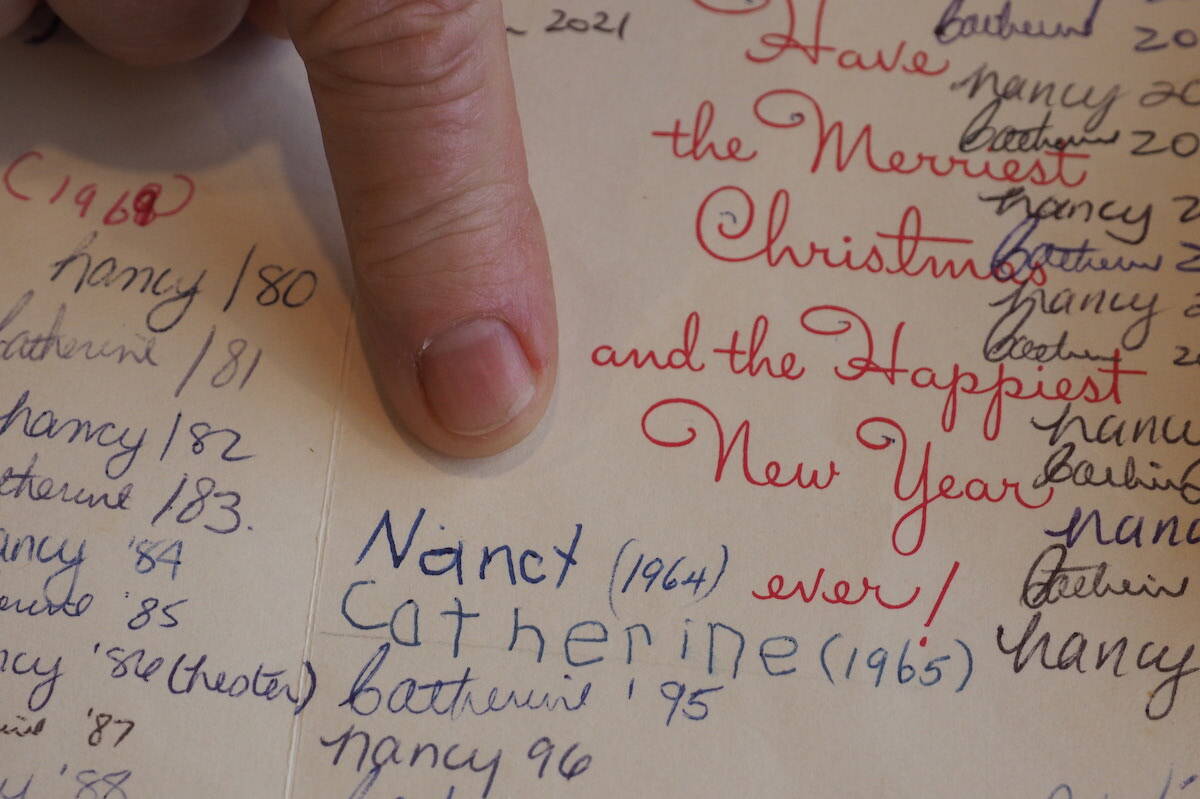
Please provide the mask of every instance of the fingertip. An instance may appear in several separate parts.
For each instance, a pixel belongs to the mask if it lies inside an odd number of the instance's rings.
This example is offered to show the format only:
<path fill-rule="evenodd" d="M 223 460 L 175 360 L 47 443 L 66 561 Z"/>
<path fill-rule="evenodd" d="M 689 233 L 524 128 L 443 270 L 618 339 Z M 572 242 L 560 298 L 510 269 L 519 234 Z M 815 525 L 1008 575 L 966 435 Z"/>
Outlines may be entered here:
<path fill-rule="evenodd" d="M 420 275 L 391 276 L 399 282 L 383 279 L 383 273 L 371 273 L 360 280 L 358 309 L 368 355 L 382 399 L 399 424 L 434 451 L 455 457 L 476 458 L 494 455 L 518 444 L 537 428 L 551 400 L 556 384 L 558 353 L 557 317 L 549 257 L 536 207 L 530 194 L 524 223 L 505 225 L 483 244 L 498 260 L 478 269 L 460 271 L 431 268 Z M 437 246 L 417 258 L 426 265 L 454 263 L 464 255 L 457 247 Z"/>
<path fill-rule="evenodd" d="M 0 0 L 0 39 L 14 32 L 29 16 L 37 4 L 37 0 Z"/>
<path fill-rule="evenodd" d="M 436 333 L 425 342 L 416 359 L 418 379 L 433 416 L 447 432 L 460 436 L 474 438 L 485 436 L 508 424 L 530 404 L 535 390 L 535 372 L 520 342 L 509 324 L 503 320 L 486 316 L 462 320 Z"/>
<path fill-rule="evenodd" d="M 357 279 L 359 317 L 378 389 L 397 421 L 431 449 L 457 457 L 482 457 L 500 452 L 523 440 L 540 421 L 553 392 L 557 352 L 553 291 L 543 226 L 529 186 L 499 0 L 294 0 L 284 6 L 294 41 L 307 67 Z"/>
<path fill-rule="evenodd" d="M 531 337 L 521 335 L 509 321 L 490 315 L 458 320 L 428 337 L 412 356 L 396 355 L 390 343 L 396 340 L 396 331 L 381 327 L 369 317 L 363 320 L 368 329 L 368 352 L 382 399 L 398 423 L 431 450 L 458 458 L 481 458 L 504 452 L 527 438 L 542 421 L 554 390 L 557 368 L 557 354 L 555 346 L 531 356 Z"/>
<path fill-rule="evenodd" d="M 289 33 L 279 0 L 250 0 L 245 19 L 264 32 L 276 38 L 289 39 Z"/>
<path fill-rule="evenodd" d="M 158 66 L 191 60 L 207 53 L 227 38 L 238 26 L 246 13 L 248 0 L 71 0 L 48 0 L 49 4 L 68 26 L 98 50 L 125 63 L 138 66 Z"/>

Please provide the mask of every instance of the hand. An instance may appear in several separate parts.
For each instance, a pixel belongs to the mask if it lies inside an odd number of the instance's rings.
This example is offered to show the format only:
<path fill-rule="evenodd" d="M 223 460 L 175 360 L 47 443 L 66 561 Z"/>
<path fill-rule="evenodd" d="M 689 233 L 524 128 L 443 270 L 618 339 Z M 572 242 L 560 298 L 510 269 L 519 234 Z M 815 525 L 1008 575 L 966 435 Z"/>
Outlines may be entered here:
<path fill-rule="evenodd" d="M 412 433 L 436 451 L 471 458 L 501 452 L 522 439 L 540 420 L 553 389 L 557 352 L 554 304 L 543 226 L 529 186 L 499 0 L 48 0 L 63 21 L 101 51 L 133 64 L 157 64 L 194 58 L 217 46 L 246 17 L 272 32 L 289 33 L 306 65 L 356 276 L 364 340 L 384 400 Z M 14 29 L 30 12 L 36 0 L 0 0 L 0 37 Z"/>

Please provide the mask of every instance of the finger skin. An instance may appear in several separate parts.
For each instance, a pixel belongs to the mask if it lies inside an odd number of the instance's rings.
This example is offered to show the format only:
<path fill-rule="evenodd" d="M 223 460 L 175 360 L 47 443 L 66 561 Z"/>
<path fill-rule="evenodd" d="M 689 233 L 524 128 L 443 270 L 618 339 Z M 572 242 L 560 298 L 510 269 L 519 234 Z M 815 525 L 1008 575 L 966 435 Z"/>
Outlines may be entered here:
<path fill-rule="evenodd" d="M 278 38 L 288 38 L 288 33 L 279 0 L 250 0 L 246 15 L 248 21 L 263 31 Z"/>
<path fill-rule="evenodd" d="M 222 42 L 239 24 L 246 12 L 248 0 L 48 0 L 49 4 L 68 26 L 100 51 L 127 63 L 138 65 L 159 65 L 189 60 L 204 54 Z"/>
<path fill-rule="evenodd" d="M 16 30 L 29 15 L 37 4 L 37 0 L 0 0 L 0 38 L 4 37 Z"/>
<path fill-rule="evenodd" d="M 448 454 L 473 457 L 497 453 L 524 438 L 542 416 L 555 382 L 557 335 L 548 257 L 540 217 L 529 186 L 499 0 L 285 0 L 284 9 L 291 35 L 307 67 L 359 287 L 361 324 L 382 396 L 407 428 L 430 447 Z"/>

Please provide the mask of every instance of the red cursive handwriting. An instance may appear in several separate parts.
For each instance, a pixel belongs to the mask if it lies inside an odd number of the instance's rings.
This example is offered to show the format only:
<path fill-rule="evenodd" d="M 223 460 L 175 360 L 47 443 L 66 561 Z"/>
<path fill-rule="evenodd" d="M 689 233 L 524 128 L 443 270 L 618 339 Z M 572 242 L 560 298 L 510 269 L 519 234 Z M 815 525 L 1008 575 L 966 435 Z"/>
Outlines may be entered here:
<path fill-rule="evenodd" d="M 691 130 L 684 130 L 680 119 L 675 119 L 673 128 L 669 130 L 654 130 L 651 136 L 671 138 L 672 154 L 676 158 L 700 161 L 707 157 L 711 157 L 717 161 L 731 160 L 741 162 L 752 161 L 757 155 L 756 149 L 745 155 L 741 154 L 743 143 L 739 137 L 731 137 L 726 140 L 723 154 L 714 143 L 707 140 L 715 115 L 714 105 L 710 100 L 704 100 L 697 109 Z"/>
<path fill-rule="evenodd" d="M 877 231 L 874 235 L 880 242 L 855 251 L 852 236 L 842 235 L 840 246 L 832 247 L 809 240 L 806 253 L 801 244 L 781 243 L 790 214 L 791 194 L 781 188 L 773 194 L 764 225 L 755 226 L 758 211 L 750 193 L 735 185 L 725 185 L 710 192 L 699 205 L 695 222 L 695 236 L 701 248 L 714 259 L 730 263 L 741 263 L 763 258 L 772 268 L 786 261 L 800 269 L 817 263 L 832 269 L 913 277 L 928 276 L 935 279 L 994 281 L 1019 285 L 1029 282 L 1040 287 L 1046 283 L 1046 270 L 1040 267 L 1018 269 L 1007 261 L 994 267 L 969 258 L 959 261 L 925 253 L 923 245 L 967 245 L 975 243 L 969 238 L 933 235 L 924 232 L 923 212 L 916 206 L 907 206 L 892 233 Z M 738 244 L 741 251 L 727 252 L 722 245 L 729 242 Z"/>
<path fill-rule="evenodd" d="M 746 348 L 739 347 L 740 331 L 735 329 L 731 334 L 729 346 L 713 348 L 714 353 L 728 355 L 728 368 L 732 374 L 747 374 L 751 377 L 756 377 L 765 370 L 767 377 L 792 381 L 800 379 L 805 373 L 806 367 L 797 365 L 797 355 L 793 352 L 786 352 L 778 358 L 778 365 L 769 356 L 760 354 L 768 335 L 769 323 L 768 318 L 759 314 L 754 321 Z"/>
<path fill-rule="evenodd" d="M 592 363 L 597 366 L 608 366 L 621 367 L 632 364 L 637 370 L 649 366 L 658 370 L 672 370 L 687 369 L 694 372 L 702 371 L 706 365 L 702 362 L 698 363 L 693 359 L 700 329 L 700 314 L 693 310 L 685 319 L 683 330 L 683 345 L 672 349 L 663 358 L 654 349 L 647 349 L 643 352 L 631 347 L 624 355 L 618 355 L 616 349 L 609 345 L 602 345 L 595 348 L 591 355 Z"/>
<path fill-rule="evenodd" d="M 947 432 L 955 430 L 960 395 L 989 397 L 981 429 L 986 440 L 996 440 L 1002 428 L 1005 399 L 1024 400 L 1041 399 L 1062 402 L 1082 401 L 1091 404 L 1107 403 L 1121 404 L 1120 380 L 1121 376 L 1145 376 L 1147 371 L 1122 368 L 1120 350 L 1114 350 L 1112 361 L 1094 367 L 1095 376 L 1089 375 L 1078 381 L 1065 376 L 1054 380 L 1052 388 L 1040 377 L 1030 386 L 1027 381 L 1008 373 L 1005 362 L 990 364 L 995 375 L 989 380 L 955 362 L 950 365 L 948 375 L 924 364 L 913 368 L 899 366 L 901 335 L 906 323 L 900 321 L 893 330 L 889 362 L 884 366 L 876 360 L 875 340 L 869 324 L 856 312 L 842 306 L 822 305 L 808 308 L 801 314 L 800 323 L 807 332 L 824 336 L 841 336 L 857 328 L 861 330 L 866 351 L 865 355 L 849 357 L 843 366 L 836 366 L 833 371 L 839 379 L 850 382 L 856 381 L 869 374 L 880 375 L 892 386 L 898 385 L 898 376 L 905 375 L 910 387 L 920 390 L 934 390 L 945 394 L 940 419 L 942 429 Z M 823 323 L 818 316 L 832 314 L 833 318 Z M 1035 371 L 1042 373 L 1046 366 L 1038 365 Z"/>
<path fill-rule="evenodd" d="M 789 475 L 785 474 L 783 466 L 777 461 L 771 460 L 761 467 L 761 475 L 751 466 L 750 449 L 751 424 L 748 419 L 741 422 L 727 444 L 723 425 L 717 415 L 701 402 L 684 398 L 668 398 L 654 403 L 644 412 L 641 423 L 643 435 L 654 444 L 664 447 L 684 447 L 694 442 L 698 436 L 696 428 L 688 424 L 684 438 L 669 439 L 660 437 L 650 432 L 649 425 L 650 418 L 662 409 L 672 406 L 681 406 L 701 411 L 712 422 L 717 436 L 716 459 L 714 482 L 720 482 L 729 460 L 740 446 L 740 463 L 742 475 L 746 482 L 755 486 L 785 487 L 793 485 L 802 489 L 814 488 L 820 490 L 827 489 L 839 473 L 834 461 L 830 461 L 823 471 L 811 466 L 805 474 L 805 464 L 799 461 Z"/>
<path fill-rule="evenodd" d="M 827 590 L 817 595 L 826 572 L 824 568 L 820 568 L 810 586 L 806 586 L 803 580 L 796 580 L 791 591 L 784 592 L 784 577 L 778 573 L 768 578 L 766 593 L 751 592 L 753 597 L 760 600 L 776 599 L 781 600 L 788 600 L 798 593 L 803 601 L 808 604 L 819 598 L 828 604 L 857 605 L 871 593 L 877 605 L 888 610 L 897 610 L 909 607 L 918 597 L 921 590 L 919 586 L 914 587 L 912 594 L 905 600 L 898 602 L 892 602 L 884 599 L 880 592 L 881 586 L 865 576 L 861 578 L 861 590 L 856 598 L 850 598 L 852 584 L 846 580 L 837 580 L 832 587 L 832 594 Z"/>
<path fill-rule="evenodd" d="M 814 66 L 821 65 L 823 53 L 837 53 L 835 60 L 837 67 L 844 70 L 893 72 L 898 69 L 903 73 L 927 77 L 940 75 L 949 69 L 950 62 L 946 59 L 937 68 L 929 69 L 930 56 L 926 50 L 916 50 L 911 53 L 906 64 L 900 64 L 909 43 L 902 39 L 895 47 L 889 58 L 882 49 L 876 49 L 873 58 L 864 57 L 864 53 L 848 48 L 843 49 L 822 43 L 826 0 L 818 0 L 812 26 L 810 43 L 803 43 L 796 38 L 797 18 L 795 0 L 783 0 L 786 7 L 787 22 L 785 31 L 761 34 L 759 42 L 768 49 L 768 55 L 756 55 L 747 50 L 746 59 L 758 63 L 772 62 L 790 50 L 798 51 Z M 730 7 L 723 7 L 710 0 L 693 0 L 697 5 L 709 11 L 725 14 L 743 14 L 761 11 L 770 5 L 770 0 L 738 0 L 729 3 Z"/>
<path fill-rule="evenodd" d="M 957 175 L 971 179 L 983 178 L 1002 183 L 1028 183 L 1039 186 L 1058 184 L 1070 188 L 1080 186 L 1089 175 L 1085 169 L 1072 180 L 1065 171 L 1072 159 L 1087 160 L 1090 155 L 1055 149 L 1045 151 L 1048 163 L 1037 157 L 1027 164 L 1019 159 L 976 159 L 919 152 L 913 153 L 897 149 L 881 160 L 875 151 L 873 123 L 863 124 L 847 150 L 845 123 L 838 119 L 829 125 L 820 104 L 810 94 L 794 89 L 777 89 L 763 93 L 754 101 L 754 114 L 761 123 L 772 128 L 788 129 L 804 126 L 811 115 L 815 116 L 818 128 L 816 146 L 809 168 L 814 175 L 821 169 L 831 141 L 834 167 L 838 173 L 843 172 L 857 159 L 873 172 L 909 175 L 920 172 L 939 179 Z"/>
<path fill-rule="evenodd" d="M 899 441 L 899 454 L 892 486 L 892 494 L 900 502 L 910 502 L 919 499 L 896 520 L 891 531 L 891 542 L 895 552 L 903 556 L 912 555 L 920 549 L 926 536 L 929 507 L 936 501 L 965 499 L 972 502 L 1000 503 L 1006 500 L 1015 501 L 1020 507 L 1033 510 L 1043 507 L 1053 498 L 1053 488 L 1048 489 L 1040 502 L 1030 502 L 1023 496 L 1021 483 L 1004 477 L 997 488 L 981 477 L 972 477 L 959 489 L 959 476 L 945 473 L 936 483 L 936 491 L 931 491 L 930 475 L 932 452 L 932 442 L 925 442 L 919 470 L 909 491 L 903 487 L 908 466 L 909 445 L 906 433 L 899 423 L 887 417 L 871 417 L 859 423 L 855 433 L 858 442 L 869 449 L 878 451 L 888 449 Z M 914 515 L 917 519 L 917 533 L 908 541 L 901 541 L 902 528 Z M 884 431 L 868 436 L 871 427 L 882 427 Z"/>

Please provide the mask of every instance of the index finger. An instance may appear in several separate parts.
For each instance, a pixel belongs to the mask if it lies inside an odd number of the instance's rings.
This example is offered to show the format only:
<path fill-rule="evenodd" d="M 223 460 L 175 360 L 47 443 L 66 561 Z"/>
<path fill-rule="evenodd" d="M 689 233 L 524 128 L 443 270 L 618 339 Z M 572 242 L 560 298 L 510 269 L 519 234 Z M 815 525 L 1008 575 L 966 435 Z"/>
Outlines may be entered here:
<path fill-rule="evenodd" d="M 409 429 L 433 449 L 462 457 L 492 454 L 515 444 L 537 424 L 552 392 L 556 363 L 556 326 L 548 256 L 539 214 L 529 185 L 499 0 L 288 0 L 283 5 L 289 28 L 307 68 L 359 288 L 361 322 L 382 395 Z"/>

